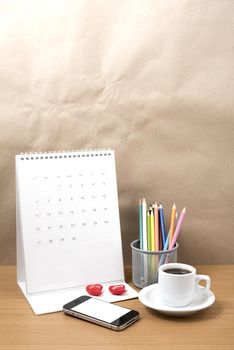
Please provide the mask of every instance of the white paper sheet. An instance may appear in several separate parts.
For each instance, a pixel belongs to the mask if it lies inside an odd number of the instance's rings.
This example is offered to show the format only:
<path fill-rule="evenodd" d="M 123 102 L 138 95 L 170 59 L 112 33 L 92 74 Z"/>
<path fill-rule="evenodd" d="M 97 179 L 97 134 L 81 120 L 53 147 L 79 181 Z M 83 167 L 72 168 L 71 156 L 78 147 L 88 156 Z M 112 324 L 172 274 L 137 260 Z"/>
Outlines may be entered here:
<path fill-rule="evenodd" d="M 78 297 L 82 295 L 89 295 L 84 288 L 74 289 L 54 292 L 49 293 L 49 292 L 43 294 L 29 295 L 26 292 L 26 286 L 24 282 L 20 282 L 22 283 L 18 283 L 21 289 L 29 303 L 36 315 L 55 312 L 62 311 L 63 305 L 70 301 L 71 301 Z M 138 297 L 138 293 L 131 287 L 127 283 L 119 281 L 114 284 L 124 284 L 127 291 L 123 294 L 118 296 L 114 295 L 109 291 L 108 287 L 113 284 L 103 284 L 103 290 L 101 296 L 96 296 L 94 297 L 104 301 L 111 302 L 116 302 L 136 298 Z"/>

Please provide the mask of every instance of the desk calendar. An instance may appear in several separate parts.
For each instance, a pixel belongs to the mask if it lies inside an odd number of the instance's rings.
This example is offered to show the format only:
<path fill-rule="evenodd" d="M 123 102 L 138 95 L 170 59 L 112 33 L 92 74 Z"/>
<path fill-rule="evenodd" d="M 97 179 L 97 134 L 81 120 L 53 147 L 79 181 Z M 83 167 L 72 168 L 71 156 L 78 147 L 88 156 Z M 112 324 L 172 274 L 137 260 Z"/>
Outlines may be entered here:
<path fill-rule="evenodd" d="M 64 303 L 80 293 L 84 294 L 84 286 L 90 283 L 100 283 L 113 284 L 124 280 L 122 249 L 119 214 L 114 150 L 92 150 L 88 151 L 57 152 L 16 155 L 16 190 L 17 230 L 17 281 L 36 314 L 61 310 Z M 118 301 L 136 296 L 128 285 L 130 291 Z M 113 298 L 107 301 L 116 301 Z"/>

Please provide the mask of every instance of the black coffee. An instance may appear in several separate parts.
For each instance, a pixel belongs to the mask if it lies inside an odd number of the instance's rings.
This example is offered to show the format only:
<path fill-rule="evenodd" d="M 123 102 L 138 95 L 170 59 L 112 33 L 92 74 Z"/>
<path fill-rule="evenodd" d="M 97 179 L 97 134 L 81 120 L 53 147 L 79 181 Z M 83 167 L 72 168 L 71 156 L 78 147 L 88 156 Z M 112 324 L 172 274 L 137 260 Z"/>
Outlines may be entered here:
<path fill-rule="evenodd" d="M 179 275 L 183 275 L 190 274 L 191 272 L 190 270 L 179 268 L 167 268 L 169 269 L 165 269 L 164 272 L 171 274 Z"/>

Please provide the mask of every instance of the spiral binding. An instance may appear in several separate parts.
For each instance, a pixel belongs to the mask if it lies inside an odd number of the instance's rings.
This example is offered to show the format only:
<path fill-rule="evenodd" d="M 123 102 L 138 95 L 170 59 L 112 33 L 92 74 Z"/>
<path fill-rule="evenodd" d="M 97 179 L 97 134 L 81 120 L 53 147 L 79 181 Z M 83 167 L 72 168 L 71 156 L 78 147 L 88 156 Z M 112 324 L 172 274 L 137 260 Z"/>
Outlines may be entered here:
<path fill-rule="evenodd" d="M 102 157 L 111 156 L 113 152 L 113 150 L 109 149 L 89 149 L 85 150 L 81 149 L 83 150 L 69 150 L 60 151 L 38 152 L 32 152 L 20 153 L 19 158 L 20 156 L 20 160 L 43 160 L 56 159 L 75 158 L 79 158 L 98 157 Z"/>

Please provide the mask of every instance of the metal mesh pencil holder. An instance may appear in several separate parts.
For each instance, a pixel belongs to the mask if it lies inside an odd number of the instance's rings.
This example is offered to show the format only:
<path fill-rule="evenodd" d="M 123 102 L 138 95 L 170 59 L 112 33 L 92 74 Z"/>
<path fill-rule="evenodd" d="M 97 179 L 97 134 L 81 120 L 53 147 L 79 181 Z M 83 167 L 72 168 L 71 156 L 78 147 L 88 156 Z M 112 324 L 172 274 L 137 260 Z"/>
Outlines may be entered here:
<path fill-rule="evenodd" d="M 141 250 L 139 246 L 140 240 L 136 240 L 131 243 L 132 255 L 132 280 L 135 286 L 139 288 L 143 288 L 147 286 L 158 282 L 158 268 L 162 265 L 166 263 L 172 263 L 177 262 L 177 256 L 178 242 L 173 249 L 164 251 L 149 251 Z"/>

